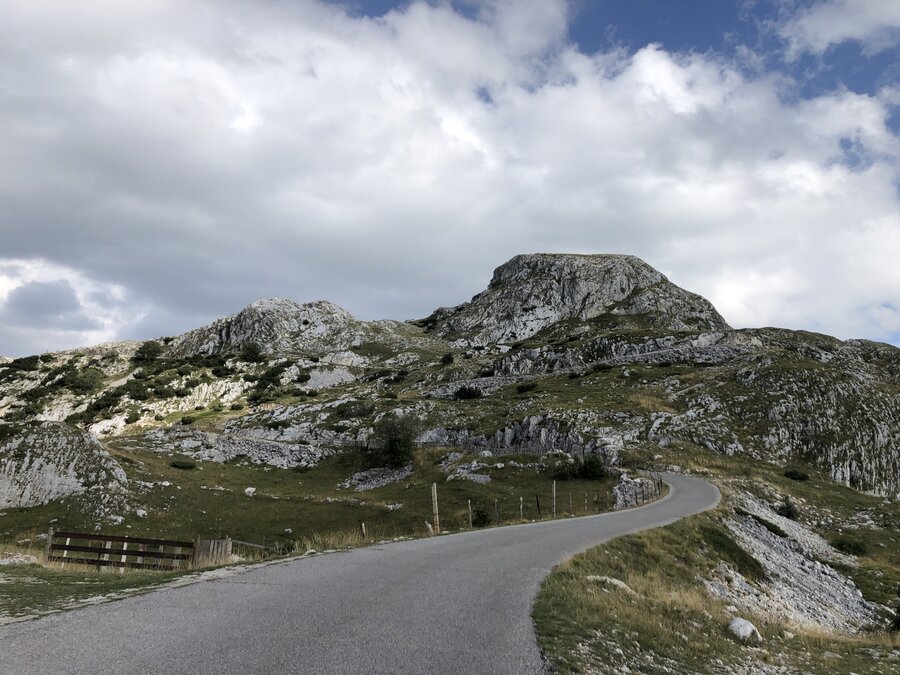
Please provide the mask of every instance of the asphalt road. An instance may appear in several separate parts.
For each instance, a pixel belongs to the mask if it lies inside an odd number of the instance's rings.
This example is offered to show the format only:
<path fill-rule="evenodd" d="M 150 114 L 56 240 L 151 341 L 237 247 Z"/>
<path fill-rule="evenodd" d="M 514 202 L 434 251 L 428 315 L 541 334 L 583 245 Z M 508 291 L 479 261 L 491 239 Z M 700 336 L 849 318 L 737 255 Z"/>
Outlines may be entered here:
<path fill-rule="evenodd" d="M 720 497 L 717 488 L 702 480 L 676 475 L 665 476 L 672 489 L 665 499 L 640 508 L 608 514 L 498 528 L 365 548 L 258 568 L 221 580 L 209 581 L 49 616 L 39 620 L 0 627 L 0 673 L 280 673 L 540 673 L 543 667 L 529 612 L 542 581 L 557 563 L 587 548 L 623 534 L 666 524 L 713 507 Z"/>

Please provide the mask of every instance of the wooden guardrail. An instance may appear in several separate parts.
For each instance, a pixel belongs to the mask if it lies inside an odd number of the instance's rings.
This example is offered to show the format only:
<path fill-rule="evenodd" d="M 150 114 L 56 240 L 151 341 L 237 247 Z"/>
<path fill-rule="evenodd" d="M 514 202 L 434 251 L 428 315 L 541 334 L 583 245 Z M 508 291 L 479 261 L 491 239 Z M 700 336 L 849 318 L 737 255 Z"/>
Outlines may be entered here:
<path fill-rule="evenodd" d="M 53 562 L 91 566 L 99 569 L 107 567 L 168 571 L 226 562 L 231 558 L 231 539 L 217 540 L 171 540 L 96 533 L 84 533 L 64 531 L 55 531 L 52 527 L 48 533 L 46 548 L 46 560 Z"/>

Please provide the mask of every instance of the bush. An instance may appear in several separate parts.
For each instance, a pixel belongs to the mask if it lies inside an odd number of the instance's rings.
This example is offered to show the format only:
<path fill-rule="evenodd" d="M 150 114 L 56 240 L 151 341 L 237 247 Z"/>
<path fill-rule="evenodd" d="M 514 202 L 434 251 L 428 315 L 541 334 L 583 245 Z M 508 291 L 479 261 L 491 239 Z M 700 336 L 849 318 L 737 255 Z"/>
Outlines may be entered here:
<path fill-rule="evenodd" d="M 558 480 L 600 480 L 605 479 L 608 475 L 608 469 L 600 457 L 594 454 L 589 454 L 582 460 L 577 460 L 572 463 L 567 463 L 558 467 L 554 473 L 554 478 Z"/>
<path fill-rule="evenodd" d="M 197 464 L 193 460 L 187 459 L 175 459 L 170 462 L 170 466 L 177 469 L 187 470 L 191 470 L 196 468 Z"/>
<path fill-rule="evenodd" d="M 238 411 L 243 410 L 245 406 L 241 403 L 240 403 L 235 402 L 230 405 L 230 409 L 233 411 Z"/>
<path fill-rule="evenodd" d="M 516 391 L 521 394 L 536 390 L 539 385 L 535 382 L 526 382 L 518 385 L 517 384 Z"/>
<path fill-rule="evenodd" d="M 487 510 L 479 506 L 473 507 L 472 516 L 472 525 L 476 528 L 482 528 L 490 525 L 490 516 Z"/>
<path fill-rule="evenodd" d="M 261 362 L 263 359 L 262 347 L 258 343 L 252 342 L 248 342 L 243 345 L 239 354 L 239 358 L 243 361 L 251 363 Z"/>
<path fill-rule="evenodd" d="M 893 632 L 900 632 L 900 607 L 894 610 L 894 615 L 888 628 Z"/>
<path fill-rule="evenodd" d="M 411 461 L 415 438 L 418 434 L 418 421 L 410 416 L 401 416 L 393 414 L 383 416 L 374 426 L 374 439 L 378 447 L 368 452 L 377 465 L 383 465 L 395 468 L 403 467 Z"/>
<path fill-rule="evenodd" d="M 863 541 L 844 536 L 839 536 L 831 541 L 832 546 L 839 551 L 846 554 L 856 556 L 866 555 L 869 550 L 867 544 Z"/>
<path fill-rule="evenodd" d="M 454 398 L 461 400 L 477 399 L 482 397 L 482 392 L 479 388 L 465 385 L 458 388 L 454 394 Z"/>
<path fill-rule="evenodd" d="M 195 418 L 191 416 L 187 415 L 182 417 L 180 421 L 182 425 L 190 425 L 194 423 L 195 422 Z"/>
<path fill-rule="evenodd" d="M 125 421 L 126 424 L 134 424 L 140 420 L 140 414 L 135 411 L 130 411 L 127 415 Z"/>
<path fill-rule="evenodd" d="M 785 470 L 783 475 L 788 478 L 792 480 L 799 481 L 805 481 L 809 479 L 809 475 L 805 472 L 795 468 L 790 468 Z"/>
<path fill-rule="evenodd" d="M 454 355 L 451 353 L 446 353 L 441 357 L 440 362 L 445 365 L 450 364 L 454 362 Z"/>
<path fill-rule="evenodd" d="M 799 510 L 790 498 L 791 497 L 786 497 L 784 501 L 775 509 L 776 513 L 781 516 L 792 520 L 796 520 L 800 514 Z"/>
<path fill-rule="evenodd" d="M 163 347 L 158 342 L 150 340 L 143 343 L 137 350 L 131 360 L 136 363 L 145 363 L 154 361 L 162 355 L 163 351 Z"/>

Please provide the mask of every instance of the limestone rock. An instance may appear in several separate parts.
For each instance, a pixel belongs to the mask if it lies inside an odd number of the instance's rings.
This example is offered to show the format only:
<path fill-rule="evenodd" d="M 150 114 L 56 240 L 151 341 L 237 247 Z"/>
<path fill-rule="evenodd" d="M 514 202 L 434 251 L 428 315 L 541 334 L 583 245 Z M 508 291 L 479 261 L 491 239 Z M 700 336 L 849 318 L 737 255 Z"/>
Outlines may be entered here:
<path fill-rule="evenodd" d="M 708 301 L 673 284 L 662 274 L 636 257 L 620 255 L 586 255 L 532 254 L 516 256 L 496 269 L 487 290 L 474 297 L 471 302 L 452 308 L 441 308 L 425 321 L 444 337 L 461 337 L 479 345 L 520 340 L 531 336 L 548 326 L 566 320 L 584 321 L 605 315 L 641 317 L 655 327 L 671 330 L 720 330 L 729 328 L 725 321 Z"/>
<path fill-rule="evenodd" d="M 124 487 L 127 483 L 125 472 L 94 438 L 80 430 L 65 424 L 53 422 L 43 422 L 17 426 L 0 425 L 0 508 L 11 508 L 35 506 L 97 488 L 108 490 Z"/>
<path fill-rule="evenodd" d="M 730 621 L 728 628 L 730 632 L 743 642 L 753 639 L 759 642 L 763 641 L 761 635 L 753 623 L 743 618 L 735 617 Z"/>

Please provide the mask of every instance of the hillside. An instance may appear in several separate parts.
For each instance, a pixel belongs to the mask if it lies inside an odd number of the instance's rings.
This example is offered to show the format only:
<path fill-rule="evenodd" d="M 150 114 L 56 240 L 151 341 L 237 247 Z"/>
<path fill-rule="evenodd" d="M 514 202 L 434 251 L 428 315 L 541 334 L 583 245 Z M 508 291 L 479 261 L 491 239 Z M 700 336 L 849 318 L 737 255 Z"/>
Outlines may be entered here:
<path fill-rule="evenodd" d="M 367 441 L 374 421 L 391 409 L 418 417 L 423 441 L 470 448 L 540 453 L 555 447 L 571 453 L 598 452 L 611 464 L 682 445 L 713 453 L 744 454 L 769 463 L 809 462 L 846 486 L 895 498 L 900 492 L 898 379 L 900 351 L 888 345 L 779 329 L 731 330 L 708 301 L 678 287 L 634 256 L 539 255 L 517 256 L 497 269 L 487 289 L 465 304 L 414 323 L 360 321 L 333 304 L 323 301 L 301 304 L 279 299 L 256 302 L 232 316 L 173 338 L 162 338 L 149 356 L 138 353 L 139 343 L 127 342 L 12 360 L 0 366 L 0 412 L 6 422 L 59 421 L 81 428 L 102 439 L 125 435 L 135 441 L 181 427 L 185 417 L 227 445 L 232 437 L 298 445 L 287 454 L 303 455 L 302 447 L 340 447 Z M 462 387 L 480 398 L 475 402 L 458 398 Z"/>

